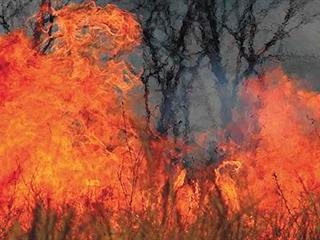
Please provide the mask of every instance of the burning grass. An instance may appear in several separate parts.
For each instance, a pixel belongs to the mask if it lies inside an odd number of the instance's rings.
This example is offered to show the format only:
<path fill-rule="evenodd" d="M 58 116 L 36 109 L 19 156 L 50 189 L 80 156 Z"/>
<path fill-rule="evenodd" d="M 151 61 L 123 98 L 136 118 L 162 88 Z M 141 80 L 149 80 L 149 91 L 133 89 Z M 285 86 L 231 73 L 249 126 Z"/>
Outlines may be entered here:
<path fill-rule="evenodd" d="M 320 97 L 318 93 L 297 89 L 294 79 L 289 79 L 281 69 L 274 69 L 267 72 L 263 80 L 249 79 L 241 92 L 242 105 L 241 114 L 234 113 L 234 121 L 228 128 L 233 140 L 221 141 L 218 146 L 225 154 L 224 159 L 219 166 L 187 169 L 173 161 L 193 151 L 193 146 L 160 135 L 151 129 L 145 129 L 133 111 L 132 90 L 141 87 L 140 74 L 135 73 L 127 58 L 131 51 L 139 45 L 141 29 L 134 16 L 111 5 L 101 8 L 91 2 L 79 5 L 74 4 L 56 11 L 44 2 L 36 19 L 35 33 L 32 39 L 20 31 L 14 32 L 0 38 L 0 159 L 2 166 L 0 173 L 0 233 L 1 239 L 217 239 L 320 239 L 319 206 L 320 158 L 319 111 Z M 49 14 L 56 20 L 47 26 L 42 19 Z M 107 61 L 101 61 L 102 55 L 108 55 Z"/>
<path fill-rule="evenodd" d="M 319 239 L 320 233 L 319 202 L 319 198 L 308 192 L 304 194 L 305 196 L 304 201 L 299 209 L 288 214 L 285 203 L 279 208 L 263 213 L 257 209 L 255 205 L 248 199 L 247 206 L 243 204 L 237 213 L 230 213 L 219 193 L 210 195 L 210 204 L 206 205 L 202 204 L 197 210 L 197 219 L 190 224 L 183 223 L 176 207 L 170 209 L 171 215 L 161 222 L 158 221 L 161 217 L 160 211 L 148 209 L 138 213 L 127 211 L 117 212 L 117 219 L 115 220 L 110 211 L 104 208 L 102 202 L 90 203 L 85 212 L 80 215 L 75 215 L 74 210 L 71 206 L 65 206 L 62 212 L 58 213 L 46 207 L 40 201 L 34 208 L 31 226 L 27 231 L 22 229 L 20 225 L 16 223 L 11 227 L 2 232 L 3 239 L 124 239 L 245 239 Z M 168 195 L 172 202 L 175 194 L 173 192 Z M 281 196 L 278 197 L 284 201 Z"/>

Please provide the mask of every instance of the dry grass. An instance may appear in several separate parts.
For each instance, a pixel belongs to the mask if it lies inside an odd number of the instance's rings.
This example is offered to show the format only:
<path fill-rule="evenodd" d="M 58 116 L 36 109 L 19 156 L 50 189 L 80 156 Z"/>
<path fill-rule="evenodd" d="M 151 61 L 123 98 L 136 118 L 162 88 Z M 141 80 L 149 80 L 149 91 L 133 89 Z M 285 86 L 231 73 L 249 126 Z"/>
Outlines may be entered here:
<path fill-rule="evenodd" d="M 154 210 L 146 210 L 143 212 L 137 213 L 125 211 L 117 212 L 117 217 L 106 210 L 98 203 L 93 204 L 87 211 L 80 216 L 75 215 L 71 208 L 65 207 L 62 213 L 58 214 L 50 209 L 46 208 L 39 202 L 34 208 L 31 226 L 28 230 L 24 231 L 17 222 L 9 228 L 3 230 L 1 239 L 20 240 L 64 240 L 93 239 L 97 240 L 126 239 L 146 239 L 150 240 L 163 239 L 184 239 L 188 240 L 195 239 L 233 240 L 242 239 L 308 239 L 313 240 L 320 239 L 320 221 L 319 214 L 320 200 L 313 195 L 304 193 L 301 202 L 301 207 L 298 209 L 291 209 L 289 214 L 285 204 L 280 208 L 268 213 L 262 213 L 257 211 L 256 207 L 245 203 L 239 212 L 231 214 L 217 193 L 211 196 L 209 206 L 199 206 L 197 219 L 194 223 L 187 225 L 183 223 L 179 214 L 174 208 L 170 209 L 168 214 L 165 215 L 167 219 L 160 220 L 160 211 Z"/>

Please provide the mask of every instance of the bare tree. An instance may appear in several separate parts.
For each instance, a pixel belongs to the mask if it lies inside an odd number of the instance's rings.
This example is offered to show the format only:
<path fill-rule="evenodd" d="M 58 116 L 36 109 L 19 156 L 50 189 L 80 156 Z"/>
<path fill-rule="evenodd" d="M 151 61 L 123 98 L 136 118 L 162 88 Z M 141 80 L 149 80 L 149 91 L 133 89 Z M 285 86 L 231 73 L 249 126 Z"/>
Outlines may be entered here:
<path fill-rule="evenodd" d="M 315 11 L 312 15 L 307 16 L 304 10 L 316 0 L 269 0 L 265 1 L 251 0 L 179 0 L 175 1 L 171 0 L 115 0 L 99 2 L 118 4 L 136 14 L 142 24 L 144 41 L 143 45 L 144 73 L 142 79 L 145 90 L 146 121 L 149 126 L 155 108 L 159 107 L 159 116 L 157 122 L 157 129 L 164 135 L 171 134 L 176 137 L 183 136 L 186 141 L 192 140 L 192 127 L 190 121 L 190 108 L 194 100 L 190 96 L 194 83 L 199 82 L 204 63 L 208 62 L 207 67 L 211 70 L 212 87 L 216 89 L 216 98 L 220 103 L 220 113 L 212 118 L 220 118 L 221 128 L 232 121 L 232 111 L 238 101 L 237 95 L 239 88 L 252 74 L 261 79 L 264 73 L 263 69 L 273 61 L 281 62 L 285 57 L 280 47 L 283 40 L 290 37 L 292 33 L 315 19 L 319 13 Z M 45 27 L 49 36 L 55 19 L 50 12 L 50 5 L 57 1 L 41 0 L 38 5 L 43 7 L 47 6 L 48 11 L 42 11 L 43 16 L 37 16 L 41 19 L 33 29 L 35 46 L 42 36 L 38 30 Z M 2 5 L 0 13 L 0 25 L 7 32 L 14 28 L 12 20 L 13 13 L 21 10 L 7 12 L 10 0 L 6 0 Z M 39 46 L 44 53 L 50 48 L 51 42 L 47 41 L 44 45 Z M 151 100 L 161 92 L 161 99 L 157 105 Z M 69 3 L 69 0 L 59 1 L 58 7 Z M 20 5 L 15 7 L 23 9 L 26 3 L 19 0 Z M 277 18 L 277 21 L 269 21 L 273 18 Z"/>
<path fill-rule="evenodd" d="M 232 121 L 231 112 L 237 100 L 237 93 L 240 85 L 251 75 L 257 75 L 260 79 L 263 75 L 263 69 L 274 60 L 281 61 L 283 56 L 279 49 L 281 41 L 290 37 L 290 34 L 314 20 L 319 13 L 306 17 L 304 11 L 306 7 L 314 2 L 313 0 L 271 0 L 262 2 L 257 0 L 233 1 L 220 0 L 186 1 L 179 1 L 182 5 L 187 6 L 184 12 L 178 15 L 172 1 L 138 1 L 134 10 L 139 15 L 142 11 L 147 18 L 140 18 L 144 28 L 145 72 L 143 79 L 147 92 L 146 96 L 150 96 L 149 81 L 158 81 L 162 95 L 162 101 L 160 105 L 160 116 L 158 124 L 158 130 L 166 135 L 171 128 L 174 135 L 178 137 L 181 133 L 188 134 L 190 127 L 188 119 L 179 119 L 178 114 L 188 118 L 188 108 L 191 101 L 188 97 L 188 88 L 192 88 L 192 82 L 196 80 L 196 71 L 201 71 L 198 64 L 205 58 L 209 59 L 211 72 L 215 77 L 214 85 L 218 91 L 221 104 L 220 116 L 224 124 Z M 265 28 L 269 17 L 276 14 L 280 16 L 278 23 L 271 23 L 269 29 Z M 232 51 L 237 53 L 234 57 L 221 50 L 233 42 Z M 193 79 L 186 84 L 185 73 L 193 73 Z M 197 42 L 191 48 L 189 43 L 193 41 Z M 229 62 L 234 63 L 235 68 L 230 68 Z M 147 110 L 148 118 L 151 111 Z"/>

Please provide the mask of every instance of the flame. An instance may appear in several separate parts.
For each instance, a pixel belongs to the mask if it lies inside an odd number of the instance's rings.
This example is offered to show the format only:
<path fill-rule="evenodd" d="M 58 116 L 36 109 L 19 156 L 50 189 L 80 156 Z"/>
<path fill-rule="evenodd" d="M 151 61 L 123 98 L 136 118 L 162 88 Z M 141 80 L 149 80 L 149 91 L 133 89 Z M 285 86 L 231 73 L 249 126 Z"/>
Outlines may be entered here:
<path fill-rule="evenodd" d="M 237 186 L 236 181 L 233 176 L 236 175 L 241 167 L 241 162 L 237 161 L 223 161 L 222 164 L 215 169 L 215 174 L 216 178 L 215 181 L 217 185 L 221 191 L 223 199 L 225 203 L 230 209 L 231 212 L 238 212 L 240 209 L 240 205 Z"/>
<path fill-rule="evenodd" d="M 244 107 L 243 115 L 238 115 L 238 121 L 233 125 L 243 134 L 239 143 L 230 143 L 225 146 L 229 153 L 229 160 L 223 164 L 236 163 L 237 168 L 241 165 L 236 178 L 238 183 L 224 175 L 222 180 L 218 179 L 227 198 L 232 200 L 230 204 L 237 208 L 239 199 L 246 199 L 250 196 L 258 200 L 261 211 L 273 212 L 284 208 L 278 208 L 285 204 L 287 209 L 293 210 L 299 208 L 302 196 L 306 191 L 314 193 L 319 192 L 320 180 L 320 137 L 319 133 L 320 107 L 320 93 L 299 89 L 295 79 L 290 79 L 281 69 L 277 68 L 266 73 L 263 83 L 257 79 L 248 79 L 248 85 L 243 88 L 241 94 Z"/>
<path fill-rule="evenodd" d="M 141 87 L 140 74 L 135 74 L 126 57 L 141 43 L 141 29 L 134 16 L 112 5 L 98 7 L 92 2 L 70 5 L 56 11 L 45 1 L 36 17 L 36 26 L 33 40 L 20 30 L 0 37 L 0 160 L 2 167 L 0 174 L 0 227 L 9 219 L 19 218 L 25 224 L 29 223 L 31 211 L 37 198 L 50 198 L 55 208 L 67 203 L 71 205 L 80 213 L 85 211 L 87 198 L 101 201 L 107 209 L 118 211 L 122 209 L 133 210 L 145 210 L 153 204 L 155 208 L 161 208 L 162 218 L 174 215 L 176 209 L 184 225 L 196 222 L 200 210 L 211 204 L 210 194 L 218 188 L 231 213 L 240 211 L 243 202 L 249 196 L 258 200 L 260 211 L 273 212 L 280 205 L 285 204 L 287 209 L 299 208 L 301 192 L 306 191 L 319 192 L 320 174 L 320 107 L 320 93 L 298 89 L 295 79 L 291 79 L 279 68 L 267 72 L 262 82 L 257 79 L 249 79 L 247 85 L 241 90 L 242 114 L 234 114 L 237 120 L 228 129 L 237 134 L 234 142 L 221 143 L 221 147 L 228 153 L 226 159 L 215 170 L 209 168 L 211 179 L 204 170 L 199 178 L 188 176 L 189 172 L 180 165 L 174 166 L 171 161 L 192 150 L 192 146 L 187 146 L 167 137 L 157 136 L 153 139 L 146 137 L 133 111 L 132 90 Z M 42 19 L 47 14 L 54 16 L 54 22 L 45 27 Z M 205 138 L 202 134 L 200 142 Z"/>
<path fill-rule="evenodd" d="M 0 160 L 2 168 L 0 172 L 0 186 L 2 190 L 0 196 L 1 215 L 8 214 L 13 205 L 22 212 L 28 204 L 30 209 L 35 197 L 48 195 L 56 205 L 70 203 L 80 211 L 85 207 L 80 201 L 85 195 L 110 201 L 110 206 L 122 206 L 137 205 L 141 196 L 134 195 L 135 189 L 139 189 L 139 181 L 135 178 L 145 171 L 145 158 L 141 141 L 133 123 L 133 114 L 129 96 L 131 90 L 140 86 L 140 75 L 134 73 L 126 60 L 126 55 L 139 45 L 141 29 L 134 16 L 112 5 L 100 9 L 91 2 L 79 5 L 74 4 L 57 11 L 50 9 L 55 18 L 56 29 L 49 37 L 46 31 L 42 34 L 40 45 L 53 38 L 54 43 L 48 54 L 41 54 L 29 37 L 20 30 L 0 38 Z M 109 57 L 105 64 L 101 59 L 103 53 Z M 103 195 L 109 188 L 113 190 L 111 195 Z M 48 7 L 39 10 L 47 11 Z"/>

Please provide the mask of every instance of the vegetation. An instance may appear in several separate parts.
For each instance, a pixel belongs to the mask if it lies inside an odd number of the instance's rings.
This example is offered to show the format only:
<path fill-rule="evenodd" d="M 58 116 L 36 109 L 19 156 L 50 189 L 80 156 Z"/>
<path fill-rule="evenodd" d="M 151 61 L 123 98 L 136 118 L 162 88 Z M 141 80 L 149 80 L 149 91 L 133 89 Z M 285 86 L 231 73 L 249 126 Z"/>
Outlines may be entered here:
<path fill-rule="evenodd" d="M 191 239 L 228 239 L 232 240 L 243 239 L 319 239 L 320 233 L 319 198 L 308 192 L 302 193 L 301 202 L 299 209 L 289 209 L 284 196 L 279 193 L 279 198 L 283 203 L 272 212 L 263 213 L 257 209 L 257 203 L 253 204 L 249 199 L 241 205 L 241 210 L 231 213 L 218 192 L 210 196 L 209 205 L 198 205 L 196 220 L 189 224 L 184 222 L 175 206 L 163 215 L 160 210 L 145 209 L 141 212 L 137 212 L 122 210 L 112 213 L 103 207 L 103 203 L 96 202 L 89 204 L 87 209 L 80 215 L 75 214 L 71 207 L 65 205 L 59 213 L 47 207 L 39 201 L 34 208 L 32 220 L 28 229 L 24 230 L 18 222 L 14 223 L 11 227 L 2 232 L 1 239 L 38 240 L 90 239 Z M 167 198 L 173 198 L 175 193 L 170 193 Z"/>

